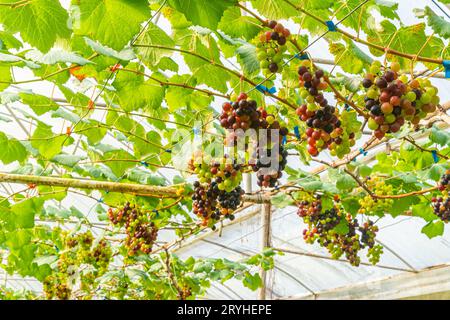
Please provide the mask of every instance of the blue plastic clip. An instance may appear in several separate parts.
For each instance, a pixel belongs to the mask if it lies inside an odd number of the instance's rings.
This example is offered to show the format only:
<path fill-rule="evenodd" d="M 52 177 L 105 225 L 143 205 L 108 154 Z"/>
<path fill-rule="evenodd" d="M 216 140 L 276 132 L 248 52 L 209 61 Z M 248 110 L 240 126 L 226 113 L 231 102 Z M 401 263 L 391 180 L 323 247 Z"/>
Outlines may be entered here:
<path fill-rule="evenodd" d="M 275 87 L 271 87 L 270 89 L 263 85 L 260 84 L 256 86 L 256 89 L 261 92 L 265 94 L 265 93 L 269 93 L 272 94 L 276 93 L 276 89 Z"/>
<path fill-rule="evenodd" d="M 58 247 L 59 246 L 54 245 L 54 247 L 58 253 L 60 251 Z"/>
<path fill-rule="evenodd" d="M 359 149 L 360 154 L 363 154 L 361 155 L 366 156 L 368 153 L 368 151 L 366 151 L 362 148 Z"/>
<path fill-rule="evenodd" d="M 170 149 L 166 149 L 165 152 L 170 153 L 172 153 L 172 150 Z"/>
<path fill-rule="evenodd" d="M 326 26 L 327 24 L 328 29 L 330 32 L 334 32 L 337 31 L 337 28 L 333 21 L 329 20 L 330 21 L 326 21 Z"/>
<path fill-rule="evenodd" d="M 103 203 L 105 201 L 103 200 L 105 199 L 102 198 L 98 199 L 99 204 L 100 203 Z"/>
<path fill-rule="evenodd" d="M 283 136 L 282 141 L 282 145 L 285 145 L 287 142 L 287 136 Z"/>
<path fill-rule="evenodd" d="M 300 60 L 309 60 L 309 55 L 308 57 L 307 53 L 301 53 L 303 54 L 297 53 L 294 57 Z"/>
<path fill-rule="evenodd" d="M 142 161 L 140 162 L 143 166 L 148 167 L 149 167 L 149 165 L 146 161 Z"/>
<path fill-rule="evenodd" d="M 437 154 L 437 151 L 436 150 L 432 150 L 432 154 L 434 162 L 434 163 L 438 163 L 439 162 L 439 158 Z"/>
<path fill-rule="evenodd" d="M 299 128 L 300 127 L 296 126 L 294 127 L 294 131 L 296 138 L 300 140 L 301 138 L 299 130 Z"/>
<path fill-rule="evenodd" d="M 443 63 L 443 65 L 445 69 L 445 76 L 446 78 L 450 78 L 450 60 L 444 60 Z"/>

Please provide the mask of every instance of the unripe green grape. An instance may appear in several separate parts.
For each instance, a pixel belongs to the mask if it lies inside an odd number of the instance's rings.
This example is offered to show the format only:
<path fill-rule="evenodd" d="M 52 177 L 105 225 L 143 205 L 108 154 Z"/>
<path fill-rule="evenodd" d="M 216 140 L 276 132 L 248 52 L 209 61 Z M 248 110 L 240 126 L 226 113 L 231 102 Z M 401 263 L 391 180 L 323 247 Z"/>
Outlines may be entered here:
<path fill-rule="evenodd" d="M 389 115 L 385 115 L 385 121 L 389 124 L 391 124 L 395 122 L 396 120 L 396 116 L 393 114 L 387 114 Z"/>
<path fill-rule="evenodd" d="M 266 52 L 262 51 L 258 53 L 257 54 L 257 59 L 260 60 L 264 60 L 268 57 L 267 56 Z"/>
<path fill-rule="evenodd" d="M 267 52 L 267 57 L 271 57 L 275 56 L 276 53 L 274 49 L 268 49 Z"/>
<path fill-rule="evenodd" d="M 405 96 L 406 99 L 412 102 L 414 102 L 416 100 L 416 96 L 415 92 L 411 91 L 409 91 Z"/>
<path fill-rule="evenodd" d="M 368 123 L 368 128 L 373 131 L 377 129 L 378 129 L 379 126 L 373 118 L 369 118 Z M 395 119 L 395 116 L 394 117 Z"/>
<path fill-rule="evenodd" d="M 427 104 L 431 102 L 432 98 L 426 91 L 421 97 L 420 100 L 423 104 Z"/>
<path fill-rule="evenodd" d="M 268 63 L 270 62 L 266 60 L 262 60 L 260 63 L 260 68 L 263 69 L 268 69 L 270 63 Z"/>
<path fill-rule="evenodd" d="M 273 60 L 272 58 L 273 62 L 278 64 L 279 63 L 282 61 L 282 55 L 281 53 L 277 53 L 273 58 Z M 281 66 L 282 65 L 278 66 L 281 67 Z"/>
<path fill-rule="evenodd" d="M 378 74 L 379 73 L 381 69 L 380 70 L 380 66 L 374 65 L 373 64 L 370 68 L 370 73 L 374 74 Z"/>
<path fill-rule="evenodd" d="M 373 89 L 369 89 L 367 92 L 367 97 L 371 99 L 375 99 L 378 98 L 378 94 L 377 90 Z"/>

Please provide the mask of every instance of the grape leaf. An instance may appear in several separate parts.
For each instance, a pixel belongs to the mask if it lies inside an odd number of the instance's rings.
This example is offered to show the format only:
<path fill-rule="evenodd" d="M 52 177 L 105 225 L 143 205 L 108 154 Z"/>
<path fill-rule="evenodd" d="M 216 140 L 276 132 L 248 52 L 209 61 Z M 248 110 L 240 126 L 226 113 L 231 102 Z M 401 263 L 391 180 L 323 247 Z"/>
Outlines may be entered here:
<path fill-rule="evenodd" d="M 99 41 L 104 45 L 108 46 L 116 50 L 120 50 L 140 31 L 141 23 L 150 18 L 150 11 L 147 0 L 110 0 L 106 1 L 100 0 L 76 0 L 79 11 L 79 16 L 80 20 L 79 25 L 75 25 L 75 32 L 79 34 L 84 35 Z"/>
<path fill-rule="evenodd" d="M 59 1 L 49 0 L 34 0 L 15 8 L 4 6 L 0 6 L 0 21 L 9 31 L 20 32 L 22 38 L 36 48 L 43 52 L 48 52 L 58 38 L 67 38 L 71 35 L 67 25 L 68 21 L 68 15 L 66 10 L 60 5 Z M 0 0 L 0 3 L 11 3 L 11 0 Z"/>

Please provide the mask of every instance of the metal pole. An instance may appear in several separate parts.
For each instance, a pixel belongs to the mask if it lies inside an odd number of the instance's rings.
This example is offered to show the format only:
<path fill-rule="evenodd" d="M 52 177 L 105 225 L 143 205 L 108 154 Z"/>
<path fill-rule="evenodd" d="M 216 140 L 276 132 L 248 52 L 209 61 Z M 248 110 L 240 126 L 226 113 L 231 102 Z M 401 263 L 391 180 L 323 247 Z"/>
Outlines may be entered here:
<path fill-rule="evenodd" d="M 270 224 L 271 218 L 271 203 L 266 203 L 261 205 L 261 244 L 260 251 L 262 252 L 265 248 L 270 247 L 271 228 Z M 258 300 L 266 300 L 266 283 L 267 273 L 262 267 L 260 270 L 260 275 L 262 282 L 262 286 L 258 292 Z"/>

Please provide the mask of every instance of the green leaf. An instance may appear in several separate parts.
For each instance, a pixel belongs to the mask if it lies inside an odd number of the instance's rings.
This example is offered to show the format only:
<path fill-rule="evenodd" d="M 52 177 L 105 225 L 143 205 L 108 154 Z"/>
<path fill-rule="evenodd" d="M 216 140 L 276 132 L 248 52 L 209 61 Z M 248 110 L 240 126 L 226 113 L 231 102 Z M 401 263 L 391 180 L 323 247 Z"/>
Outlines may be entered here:
<path fill-rule="evenodd" d="M 84 159 L 86 159 L 86 156 L 75 155 L 67 154 L 60 154 L 53 157 L 52 161 L 56 162 L 65 166 L 72 167 L 73 167 L 79 162 Z"/>
<path fill-rule="evenodd" d="M 341 235 L 345 235 L 349 232 L 349 228 L 348 223 L 346 219 L 342 218 L 337 226 L 334 228 L 333 229 L 336 233 Z"/>
<path fill-rule="evenodd" d="M 175 45 L 174 41 L 164 31 L 154 24 L 150 23 L 147 28 L 145 32 L 142 34 L 136 44 L 143 45 L 150 45 L 157 46 L 174 47 Z M 167 57 L 172 55 L 173 51 L 165 49 L 154 48 L 150 47 L 137 47 L 136 50 L 138 56 L 145 65 L 151 69 L 160 62 L 163 57 Z"/>
<path fill-rule="evenodd" d="M 258 288 L 262 286 L 262 281 L 258 273 L 255 273 L 253 276 L 251 273 L 247 272 L 245 273 L 245 277 L 243 280 L 243 285 L 253 291 L 257 290 Z"/>
<path fill-rule="evenodd" d="M 260 64 L 258 58 L 257 60 L 256 47 L 250 44 L 245 44 L 236 49 L 236 51 L 237 55 L 242 66 L 244 70 L 245 74 L 253 74 L 260 71 Z"/>
<path fill-rule="evenodd" d="M 358 199 L 354 198 L 345 198 L 347 199 L 343 199 L 342 202 L 344 209 L 352 215 L 355 216 L 360 208 L 361 207 L 359 203 Z"/>
<path fill-rule="evenodd" d="M 443 221 L 439 221 L 433 222 L 431 221 L 425 225 L 422 229 L 421 231 L 429 238 L 433 238 L 437 236 L 443 235 L 444 231 L 444 225 Z"/>
<path fill-rule="evenodd" d="M 20 202 L 16 204 L 11 207 L 11 211 L 15 214 L 15 224 L 16 228 L 30 228 L 34 227 L 34 220 L 35 214 L 38 214 L 42 210 L 43 204 L 43 200 L 39 198 L 31 198 Z"/>
<path fill-rule="evenodd" d="M 110 0 L 106 1 L 100 0 L 77 0 L 76 3 L 79 9 L 80 26 L 75 26 L 75 32 L 79 34 L 87 36 L 102 43 L 116 50 L 120 50 L 131 41 L 133 37 L 140 31 L 141 23 L 150 18 L 150 11 L 147 0 Z"/>
<path fill-rule="evenodd" d="M 63 145 L 66 140 L 70 141 L 67 136 L 53 133 L 51 127 L 41 122 L 40 122 L 34 132 L 31 139 L 32 139 L 31 144 L 34 148 L 36 148 L 43 157 L 47 159 L 51 159 L 52 158 L 61 152 Z"/>
<path fill-rule="evenodd" d="M 438 217 L 435 215 L 430 203 L 420 203 L 413 206 L 412 207 L 412 215 L 415 216 L 423 218 L 425 221 L 430 222 L 436 220 Z"/>
<path fill-rule="evenodd" d="M 68 27 L 68 15 L 66 10 L 60 5 L 59 1 L 49 0 L 33 0 L 24 5 L 13 8 L 5 6 L 0 6 L 0 21 L 9 31 L 20 32 L 22 38 L 36 48 L 43 52 L 48 52 L 58 38 L 68 38 L 70 34 Z M 8 0 L 0 0 L 0 3 L 12 3 Z"/>
<path fill-rule="evenodd" d="M 195 24 L 214 30 L 217 28 L 218 24 L 227 8 L 237 3 L 237 0 L 223 0 L 219 1 L 201 0 L 169 0 L 168 2 L 171 7 L 184 14 L 186 18 Z"/>
<path fill-rule="evenodd" d="M 431 141 L 438 144 L 442 146 L 449 145 L 450 143 L 450 133 L 437 127 L 438 126 L 433 126 L 431 131 L 430 138 Z"/>
<path fill-rule="evenodd" d="M 227 34 L 234 38 L 243 38 L 247 40 L 250 40 L 256 36 L 262 28 L 260 27 L 261 23 L 256 19 L 252 17 L 248 16 L 242 16 L 239 7 L 230 7 L 225 11 L 223 16 L 218 26 L 218 28 Z"/>
<path fill-rule="evenodd" d="M 20 93 L 19 94 L 19 95 L 23 103 L 29 106 L 36 114 L 37 115 L 42 115 L 47 112 L 50 111 L 54 111 L 58 109 L 59 108 L 58 104 L 51 99 L 45 96 L 37 94 L 27 93 L 22 93 L 24 92 Z"/>
<path fill-rule="evenodd" d="M 9 86 L 12 81 L 11 73 L 11 69 L 10 66 L 0 64 L 0 92 L 9 87 Z"/>
<path fill-rule="evenodd" d="M 356 181 L 349 175 L 344 173 L 340 175 L 336 182 L 336 187 L 339 189 L 344 191 L 351 190 L 357 186 L 357 185 Z"/>
<path fill-rule="evenodd" d="M 92 48 L 92 50 L 105 56 L 117 59 L 124 61 L 129 61 L 135 59 L 136 57 L 132 49 L 130 48 L 126 48 L 121 51 L 120 52 L 105 46 L 97 42 L 92 40 L 87 37 L 83 37 L 87 45 Z"/>
<path fill-rule="evenodd" d="M 29 59 L 41 63 L 50 65 L 55 64 L 61 62 L 65 63 L 69 63 L 81 65 L 92 64 L 93 62 L 78 55 L 72 52 L 67 51 L 60 48 L 52 48 L 48 53 L 44 54 L 36 50 L 32 50 L 27 52 L 25 56 Z"/>
<path fill-rule="evenodd" d="M 359 73 L 370 65 L 372 59 L 357 47 L 353 42 L 349 42 L 345 45 L 341 43 L 332 43 L 332 41 L 329 45 L 329 51 L 335 56 L 335 60 L 338 65 L 346 72 L 354 74 L 358 74 Z"/>
<path fill-rule="evenodd" d="M 257 0 L 251 0 L 252 6 L 256 9 L 263 15 L 270 19 L 275 19 L 275 20 L 299 15 L 299 12 L 285 1 L 273 0 L 263 0 L 265 1 Z M 299 5 L 299 1 L 294 0 L 290 1 L 296 5 Z M 310 2 L 305 0 L 300 7 L 304 7 L 305 2 Z M 314 1 L 317 2 L 322 2 L 320 1 Z"/>
<path fill-rule="evenodd" d="M 3 132 L 0 132 L 0 148 L 1 150 L 0 155 L 0 159 L 4 164 L 8 164 L 16 161 L 23 162 L 27 157 L 27 151 L 23 145 L 17 140 L 13 138 L 9 139 Z"/>
<path fill-rule="evenodd" d="M 276 207 L 281 209 L 293 204 L 294 202 L 292 198 L 290 196 L 283 192 L 281 192 L 271 198 L 272 204 Z"/>
<path fill-rule="evenodd" d="M 124 111 L 132 111 L 140 109 L 146 109 L 148 110 L 160 108 L 163 100 L 165 89 L 160 85 L 154 81 L 150 80 L 145 81 L 143 76 L 134 74 L 130 72 L 119 72 L 114 82 L 114 86 L 117 90 L 115 97 Z M 135 65 L 128 66 L 129 69 L 134 69 Z M 136 71 L 142 71 L 142 69 L 136 67 Z"/>
<path fill-rule="evenodd" d="M 425 13 L 428 19 L 428 25 L 430 25 L 434 32 L 446 39 L 450 38 L 450 22 L 446 21 L 449 20 L 445 18 L 437 15 L 431 8 L 427 6 L 425 9 Z"/>
<path fill-rule="evenodd" d="M 389 212 L 393 217 L 395 217 L 403 213 L 411 207 L 411 205 L 419 202 L 419 198 L 417 197 L 403 197 L 405 198 L 395 199 L 393 204 L 390 209 Z"/>

